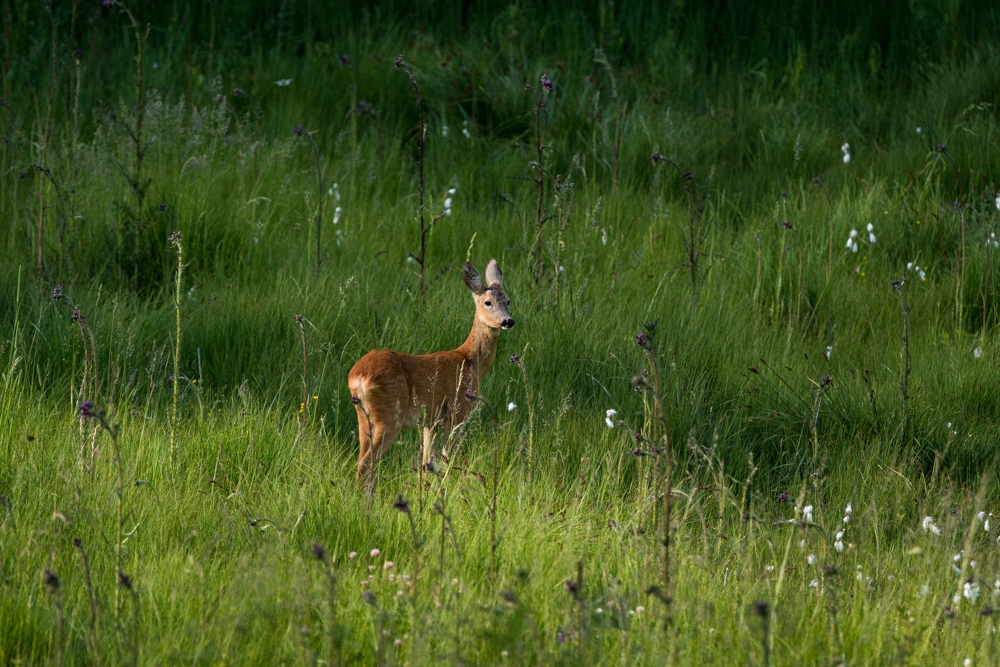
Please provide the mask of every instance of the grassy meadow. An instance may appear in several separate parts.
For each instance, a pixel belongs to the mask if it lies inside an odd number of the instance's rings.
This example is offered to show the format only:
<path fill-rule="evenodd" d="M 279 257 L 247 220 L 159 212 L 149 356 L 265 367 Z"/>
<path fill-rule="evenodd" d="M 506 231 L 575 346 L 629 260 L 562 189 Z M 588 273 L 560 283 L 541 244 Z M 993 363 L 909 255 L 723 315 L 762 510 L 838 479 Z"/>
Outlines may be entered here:
<path fill-rule="evenodd" d="M 370 4 L 334 10 L 318 2 L 5 3 L 0 171 L 0 665 L 444 664 L 1000 665 L 996 633 L 1000 604 L 1000 115 L 1000 11 L 989 2 L 645 5 L 607 2 Z M 419 432 L 405 430 L 369 480 L 355 481 L 359 427 L 345 379 L 354 361 L 375 347 L 418 353 L 455 348 L 466 338 L 474 313 L 460 267 L 494 257 L 502 267 L 516 328 L 504 332 L 480 393 L 483 405 L 454 438 L 449 458 L 421 470 Z"/>

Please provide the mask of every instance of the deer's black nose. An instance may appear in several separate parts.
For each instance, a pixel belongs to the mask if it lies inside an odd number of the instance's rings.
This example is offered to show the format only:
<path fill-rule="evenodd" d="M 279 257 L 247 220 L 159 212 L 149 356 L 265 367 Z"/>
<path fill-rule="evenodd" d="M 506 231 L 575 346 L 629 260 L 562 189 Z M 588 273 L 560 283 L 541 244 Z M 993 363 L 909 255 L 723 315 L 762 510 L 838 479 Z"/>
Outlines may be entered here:
<path fill-rule="evenodd" d="M 512 318 L 508 318 L 501 322 L 501 328 L 506 329 L 504 330 L 513 328 L 515 323 Z"/>

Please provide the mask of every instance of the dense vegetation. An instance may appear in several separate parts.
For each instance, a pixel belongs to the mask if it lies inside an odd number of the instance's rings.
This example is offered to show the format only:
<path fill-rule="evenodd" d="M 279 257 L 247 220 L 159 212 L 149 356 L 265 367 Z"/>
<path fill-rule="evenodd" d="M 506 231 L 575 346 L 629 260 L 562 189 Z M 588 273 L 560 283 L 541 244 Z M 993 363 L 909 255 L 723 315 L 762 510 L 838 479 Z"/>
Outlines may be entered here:
<path fill-rule="evenodd" d="M 997 662 L 994 606 L 1000 605 L 996 464 L 1000 434 L 1000 250 L 995 236 L 1000 215 L 1000 11 L 992 2 L 615 4 L 610 2 L 358 4 L 333 10 L 321 3 L 5 3 L 0 133 L 0 664 L 433 664 L 817 664 L 976 664 Z M 476 412 L 447 460 L 420 471 L 418 433 L 405 431 L 370 480 L 354 481 L 358 424 L 345 380 L 352 363 L 376 346 L 421 353 L 458 346 L 473 318 L 460 267 L 499 259 L 517 328 L 503 333 Z"/>

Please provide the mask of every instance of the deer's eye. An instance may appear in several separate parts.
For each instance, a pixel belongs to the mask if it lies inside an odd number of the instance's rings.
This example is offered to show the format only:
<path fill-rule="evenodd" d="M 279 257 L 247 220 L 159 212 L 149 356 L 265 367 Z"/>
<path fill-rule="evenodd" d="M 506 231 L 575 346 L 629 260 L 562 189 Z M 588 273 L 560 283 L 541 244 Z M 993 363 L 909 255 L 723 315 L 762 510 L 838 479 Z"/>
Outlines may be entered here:
<path fill-rule="evenodd" d="M 493 305 L 491 301 L 486 301 L 485 304 L 485 306 L 490 307 Z"/>

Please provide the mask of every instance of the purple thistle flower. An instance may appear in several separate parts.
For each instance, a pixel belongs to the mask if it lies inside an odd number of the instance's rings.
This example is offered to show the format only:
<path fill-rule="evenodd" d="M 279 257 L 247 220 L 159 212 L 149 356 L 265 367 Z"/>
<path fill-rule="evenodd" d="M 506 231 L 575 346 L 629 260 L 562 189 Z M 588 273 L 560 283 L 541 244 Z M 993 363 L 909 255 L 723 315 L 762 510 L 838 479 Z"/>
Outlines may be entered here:
<path fill-rule="evenodd" d="M 817 185 L 821 185 L 821 179 L 819 176 L 815 176 L 813 180 L 813 183 Z"/>
<path fill-rule="evenodd" d="M 639 332 L 635 337 L 635 341 L 638 346 L 643 347 L 647 344 L 647 335 L 643 332 Z"/>
<path fill-rule="evenodd" d="M 937 143 L 936 145 L 936 149 L 938 152 L 945 153 L 947 152 L 947 149 L 945 145 L 941 143 Z"/>
<path fill-rule="evenodd" d="M 786 229 L 791 230 L 792 226 L 790 222 L 786 220 L 781 222 L 781 226 Z"/>
<path fill-rule="evenodd" d="M 405 59 L 403 54 L 400 54 L 395 57 L 394 61 L 394 65 L 397 70 L 402 69 L 405 65 Z"/>
<path fill-rule="evenodd" d="M 961 206 L 959 201 L 958 200 L 954 200 L 956 201 L 953 201 L 953 208 L 956 210 L 960 209 Z"/>
<path fill-rule="evenodd" d="M 216 94 L 214 100 L 218 103 L 222 103 L 225 98 L 222 94 Z"/>
<path fill-rule="evenodd" d="M 319 561 L 326 561 L 326 552 L 324 548 L 318 543 L 314 543 L 314 544 L 311 550 L 312 555 Z"/>
<path fill-rule="evenodd" d="M 73 58 L 77 60 L 81 60 L 83 58 L 84 54 L 82 50 L 78 49 L 72 53 Z"/>
<path fill-rule="evenodd" d="M 564 587 L 566 591 L 575 597 L 579 592 L 579 587 L 576 581 L 567 579 L 564 583 Z"/>
<path fill-rule="evenodd" d="M 410 508 L 408 500 L 401 494 L 397 494 L 397 500 L 391 505 L 396 509 L 402 513 L 408 515 L 410 514 Z"/>
<path fill-rule="evenodd" d="M 94 408 L 94 404 L 90 401 L 83 401 L 79 408 L 79 413 L 80 417 L 88 418 L 94 416 L 95 416 Z"/>
<path fill-rule="evenodd" d="M 557 634 L 557 643 L 562 644 L 565 642 L 565 636 L 563 632 L 560 630 Z"/>
<path fill-rule="evenodd" d="M 233 95 L 235 96 L 239 96 L 245 94 L 245 90 L 244 92 L 240 87 L 235 87 L 233 90 Z"/>
<path fill-rule="evenodd" d="M 541 80 L 543 94 L 551 93 L 554 89 L 554 85 L 552 81 L 547 77 L 547 73 L 543 73 Z"/>
<path fill-rule="evenodd" d="M 63 298 L 64 294 L 63 291 L 63 287 L 61 284 L 57 284 L 53 289 L 52 294 L 52 299 L 57 300 Z"/>
<path fill-rule="evenodd" d="M 79 309 L 75 308 L 74 309 L 71 315 L 71 319 L 75 322 L 79 322 L 82 318 L 82 315 Z"/>
<path fill-rule="evenodd" d="M 348 66 L 352 64 L 352 61 L 349 55 L 345 53 L 339 56 L 339 61 L 342 66 Z"/>
<path fill-rule="evenodd" d="M 158 204 L 158 210 L 162 212 L 164 212 L 167 210 L 167 206 L 165 202 L 162 202 Z"/>
<path fill-rule="evenodd" d="M 179 245 L 183 239 L 183 234 L 179 231 L 174 231 L 168 238 L 169 242 L 174 245 Z"/>
<path fill-rule="evenodd" d="M 301 126 L 295 126 L 292 130 L 293 134 L 300 136 L 302 136 L 306 134 L 306 133 L 305 129 Z"/>
<path fill-rule="evenodd" d="M 759 616 L 763 618 L 768 616 L 769 612 L 769 604 L 765 601 L 758 601 L 753 604 L 754 612 Z"/>
<path fill-rule="evenodd" d="M 533 90 L 532 86 L 529 84 L 525 84 L 525 91 L 527 91 L 529 92 Z"/>
<path fill-rule="evenodd" d="M 130 576 L 125 573 L 121 571 L 118 571 L 118 582 L 120 586 L 129 590 L 133 590 L 133 582 Z"/>
<path fill-rule="evenodd" d="M 511 354 L 508 360 L 509 363 L 514 364 L 516 365 L 521 363 L 521 358 L 519 355 L 515 354 Z"/>
<path fill-rule="evenodd" d="M 650 156 L 651 161 L 655 164 L 662 160 L 664 160 L 663 159 L 661 155 L 658 151 L 654 151 Z"/>
<path fill-rule="evenodd" d="M 54 591 L 58 590 L 60 586 L 60 581 L 57 575 L 48 569 L 45 569 L 43 576 L 43 584 L 49 587 Z"/>
<path fill-rule="evenodd" d="M 693 181 L 693 176 L 691 172 L 689 171 L 685 171 L 682 176 L 685 181 Z"/>
<path fill-rule="evenodd" d="M 373 607 L 377 605 L 377 601 L 376 597 L 374 593 L 370 591 L 365 591 L 362 593 L 362 597 L 365 602 Z"/>

